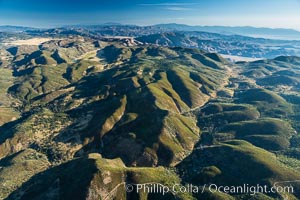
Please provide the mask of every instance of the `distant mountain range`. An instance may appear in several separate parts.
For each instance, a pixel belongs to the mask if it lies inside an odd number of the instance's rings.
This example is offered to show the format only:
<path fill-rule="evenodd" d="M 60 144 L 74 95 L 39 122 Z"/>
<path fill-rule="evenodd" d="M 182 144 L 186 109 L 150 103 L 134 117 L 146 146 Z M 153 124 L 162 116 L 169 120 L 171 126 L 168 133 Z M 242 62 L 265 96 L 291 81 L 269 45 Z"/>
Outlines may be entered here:
<path fill-rule="evenodd" d="M 126 35 L 138 36 L 143 35 L 158 33 L 169 31 L 197 31 L 213 33 L 217 33 L 227 35 L 240 35 L 259 38 L 277 39 L 284 40 L 300 40 L 300 32 L 296 30 L 291 29 L 277 28 L 260 28 L 247 26 L 241 27 L 219 26 L 193 26 L 182 24 L 170 23 L 172 24 L 160 24 L 149 26 L 125 25 L 117 23 L 110 22 L 98 25 L 70 25 L 61 27 L 59 28 L 74 29 L 84 29 L 88 30 L 95 31 L 111 30 L 112 27 L 116 30 L 123 30 Z M 36 28 L 29 27 L 15 26 L 0 26 L 0 32 L 18 32 L 31 30 L 35 30 Z M 107 34 L 111 34 L 111 32 L 107 31 Z"/>
<path fill-rule="evenodd" d="M 208 27 L 192 26 L 173 24 L 165 24 L 149 26 L 124 25 L 113 23 L 107 23 L 100 25 L 72 25 L 59 28 L 45 29 L 37 29 L 26 27 L 4 26 L 0 27 L 0 42 L 18 35 L 19 40 L 30 37 L 65 37 L 77 35 L 92 38 L 98 40 L 105 38 L 113 38 L 116 36 L 123 36 L 135 38 L 136 41 L 151 44 L 155 44 L 160 46 L 177 47 L 196 48 L 213 53 L 217 53 L 221 54 L 232 61 L 244 61 L 268 58 L 272 59 L 279 56 L 295 56 L 300 55 L 300 39 L 298 41 L 290 39 L 297 38 L 298 33 L 300 38 L 300 33 L 294 30 L 284 29 L 252 28 L 254 27 Z M 283 38 L 281 40 L 275 39 L 264 39 L 272 36 L 270 35 Z M 262 36 L 261 38 L 245 36 L 247 34 L 257 34 L 255 36 Z M 212 33 L 218 31 L 223 33 Z M 263 35 L 268 35 L 263 39 Z M 233 33 L 242 33 L 239 35 Z M 284 35 L 290 37 L 285 37 L 283 41 Z"/>
<path fill-rule="evenodd" d="M 236 56 L 239 57 L 229 57 L 232 61 L 247 60 L 250 58 L 268 58 L 272 59 L 281 55 L 287 56 L 296 55 L 300 55 L 300 41 L 279 40 L 269 39 L 256 38 L 244 36 L 236 35 L 225 35 L 213 33 L 192 31 L 181 31 L 179 32 L 167 32 L 156 34 L 154 34 L 138 37 L 135 39 L 141 42 L 154 44 L 162 46 L 176 47 L 197 48 L 205 51 L 217 53 L 225 55 Z"/>
<path fill-rule="evenodd" d="M 0 32 L 21 32 L 29 30 L 33 30 L 37 28 L 30 27 L 18 26 L 4 25 L 5 26 L 0 26 Z"/>
<path fill-rule="evenodd" d="M 276 29 L 270 28 L 261 28 L 246 26 L 239 27 L 221 26 L 192 26 L 181 24 L 161 24 L 153 26 L 164 30 L 177 31 L 199 31 L 229 35 L 240 35 L 253 37 L 257 37 L 273 39 L 295 40 L 300 40 L 300 32 L 292 29 L 274 28 Z"/>

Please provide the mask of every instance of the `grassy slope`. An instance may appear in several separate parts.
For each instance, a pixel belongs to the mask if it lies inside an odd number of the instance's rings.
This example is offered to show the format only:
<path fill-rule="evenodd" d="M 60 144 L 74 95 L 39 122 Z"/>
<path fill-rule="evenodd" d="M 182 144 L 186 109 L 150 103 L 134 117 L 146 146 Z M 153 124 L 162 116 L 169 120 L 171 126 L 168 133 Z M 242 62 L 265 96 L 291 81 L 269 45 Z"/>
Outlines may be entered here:
<path fill-rule="evenodd" d="M 142 199 L 148 196 L 141 191 L 138 195 L 134 192 L 126 194 L 124 184 L 136 184 L 159 183 L 170 187 L 175 183 L 180 184 L 180 179 L 172 172 L 161 167 L 157 168 L 127 168 L 120 159 L 109 160 L 101 158 L 100 154 L 90 154 L 89 156 L 83 157 L 69 162 L 57 167 L 51 168 L 42 173 L 36 175 L 23 185 L 21 190 L 17 190 L 8 197 L 8 199 L 14 199 L 18 196 L 23 198 L 38 199 L 60 198 L 65 199 L 82 199 L 86 198 L 93 199 L 105 199 L 113 197 L 117 199 L 138 197 Z M 177 199 L 191 199 L 191 194 L 175 194 Z M 170 193 L 165 196 L 160 195 L 156 195 L 154 199 L 162 199 L 167 197 L 174 198 L 173 194 Z M 86 173 L 82 173 L 83 170 Z M 55 190 L 52 189 L 54 186 Z"/>
<path fill-rule="evenodd" d="M 196 151 L 178 166 L 179 170 L 186 175 L 186 181 L 195 183 L 195 184 L 211 182 L 222 185 L 240 185 L 246 183 L 250 185 L 262 184 L 272 185 L 275 181 L 298 180 L 300 175 L 299 173 L 284 166 L 277 160 L 275 155 L 267 151 L 254 146 L 249 143 L 244 141 L 234 140 L 221 143 L 217 146 Z M 300 187 L 298 183 L 292 184 L 296 188 Z M 214 170 L 208 170 L 208 167 L 216 169 Z"/>
<path fill-rule="evenodd" d="M 14 120 L 19 117 L 19 113 L 11 107 L 12 99 L 13 98 L 8 97 L 7 91 L 8 89 L 13 83 L 14 78 L 13 78 L 12 74 L 12 70 L 4 68 L 0 68 L 0 114 L 1 112 L 0 121 L 0 125 L 1 125 L 7 122 Z"/>
<path fill-rule="evenodd" d="M 6 198 L 9 194 L 19 188 L 24 182 L 28 181 L 31 177 L 40 172 L 48 168 L 50 164 L 48 161 L 46 156 L 31 149 L 26 149 L 28 150 L 21 151 L 8 157 L 4 159 L 0 160 L 0 181 L 1 179 L 0 188 L 0 198 L 2 199 Z"/>

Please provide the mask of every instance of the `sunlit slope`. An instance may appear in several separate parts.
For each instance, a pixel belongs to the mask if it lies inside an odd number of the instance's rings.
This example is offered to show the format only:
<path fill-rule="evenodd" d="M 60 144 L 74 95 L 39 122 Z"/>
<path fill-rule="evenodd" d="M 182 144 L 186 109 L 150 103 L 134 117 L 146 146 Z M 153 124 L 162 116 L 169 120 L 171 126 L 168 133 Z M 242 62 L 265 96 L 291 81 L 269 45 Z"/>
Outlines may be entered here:
<path fill-rule="evenodd" d="M 9 93 L 16 98 L 23 102 L 21 110 L 27 114 L 18 121 L 4 125 L 1 137 L 1 156 L 5 156 L 34 144 L 35 148 L 46 150 L 47 144 L 52 142 L 58 149 L 55 153 L 67 159 L 87 153 L 98 152 L 109 158 L 120 157 L 128 165 L 148 166 L 165 165 L 172 165 L 181 161 L 193 148 L 201 135 L 195 118 L 185 114 L 196 108 L 204 105 L 228 81 L 225 68 L 228 63 L 213 56 L 208 56 L 203 52 L 191 49 L 148 46 L 125 47 L 116 43 L 96 43 L 92 41 L 54 42 L 45 42 L 40 50 L 32 52 L 15 61 L 14 70 L 15 80 L 14 85 L 9 88 Z M 64 121 L 54 129 L 50 128 L 60 120 Z M 72 55 L 66 53 L 66 48 L 70 48 Z M 206 60 L 210 60 L 214 65 L 208 64 Z M 42 123 L 47 129 L 39 127 Z M 18 144 L 19 148 L 11 148 Z"/>

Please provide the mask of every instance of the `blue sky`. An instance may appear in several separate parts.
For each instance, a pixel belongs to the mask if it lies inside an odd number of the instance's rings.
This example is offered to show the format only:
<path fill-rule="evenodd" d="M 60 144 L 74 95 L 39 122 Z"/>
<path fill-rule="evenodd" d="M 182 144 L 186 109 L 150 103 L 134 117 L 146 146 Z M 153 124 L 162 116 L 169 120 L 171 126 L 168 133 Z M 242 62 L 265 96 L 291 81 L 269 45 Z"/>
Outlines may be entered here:
<path fill-rule="evenodd" d="M 107 22 L 117 22 L 127 24 L 148 25 L 162 23 L 182 23 L 192 25 L 216 25 L 239 26 L 273 27 L 292 28 L 300 30 L 300 0 L 201 0 L 183 0 L 179 1 L 161 0 L 154 0 L 150 1 L 142 0 L 47 0 L 0 0 L 0 25 L 18 25 L 40 27 L 52 27 L 70 24 L 99 24 Z"/>

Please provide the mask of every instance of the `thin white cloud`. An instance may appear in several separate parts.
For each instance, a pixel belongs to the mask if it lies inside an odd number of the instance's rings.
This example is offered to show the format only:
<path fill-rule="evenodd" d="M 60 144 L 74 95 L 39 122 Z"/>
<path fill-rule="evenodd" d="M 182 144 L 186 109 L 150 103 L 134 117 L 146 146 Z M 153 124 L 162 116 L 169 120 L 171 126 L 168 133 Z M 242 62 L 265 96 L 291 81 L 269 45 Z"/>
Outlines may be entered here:
<path fill-rule="evenodd" d="M 150 4 L 137 4 L 140 6 L 150 6 L 157 7 L 161 9 L 172 11 L 184 11 L 193 10 L 193 8 L 195 5 L 199 5 L 199 3 L 152 3 L 154 4 L 148 3 Z"/>
<path fill-rule="evenodd" d="M 154 4 L 148 3 L 150 4 L 139 4 L 137 5 L 144 6 L 189 6 L 198 5 L 201 3 L 152 3 Z"/>
<path fill-rule="evenodd" d="M 164 7 L 163 9 L 169 10 L 172 11 L 182 11 L 193 10 L 191 8 L 181 7 L 179 7 L 175 6 L 177 7 L 171 6 L 173 7 L 169 6 L 171 7 Z"/>

